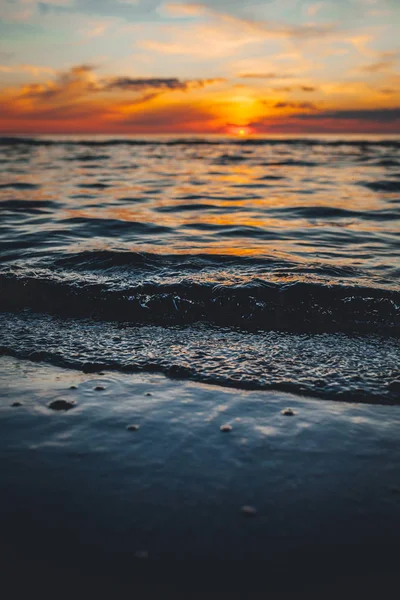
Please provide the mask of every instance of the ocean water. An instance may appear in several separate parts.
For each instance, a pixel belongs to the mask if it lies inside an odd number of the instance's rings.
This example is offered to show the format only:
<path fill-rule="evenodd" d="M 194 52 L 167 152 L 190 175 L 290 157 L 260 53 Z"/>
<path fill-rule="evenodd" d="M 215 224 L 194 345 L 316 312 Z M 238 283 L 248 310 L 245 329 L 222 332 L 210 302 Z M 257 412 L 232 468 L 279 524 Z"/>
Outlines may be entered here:
<path fill-rule="evenodd" d="M 277 389 L 332 399 L 384 403 L 400 403 L 400 137 L 332 137 L 259 139 L 198 138 L 48 137 L 0 138 L 0 353 L 84 370 L 153 371 L 176 377 L 245 388 Z"/>

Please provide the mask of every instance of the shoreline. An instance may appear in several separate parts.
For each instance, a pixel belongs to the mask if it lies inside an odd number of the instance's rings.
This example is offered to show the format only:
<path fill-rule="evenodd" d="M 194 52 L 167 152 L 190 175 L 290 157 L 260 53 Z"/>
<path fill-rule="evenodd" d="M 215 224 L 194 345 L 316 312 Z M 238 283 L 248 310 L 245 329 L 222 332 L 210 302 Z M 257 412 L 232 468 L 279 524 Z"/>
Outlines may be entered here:
<path fill-rule="evenodd" d="M 273 391 L 249 391 L 173 379 L 157 374 L 87 373 L 5 357 L 0 357 L 0 454 L 3 467 L 1 487 L 4 526 L 2 548 L 9 569 L 22 564 L 27 569 L 51 564 L 51 570 L 94 581 L 96 577 L 107 574 L 108 581 L 129 581 L 132 573 L 178 561 L 193 564 L 239 561 L 243 568 L 263 560 L 272 574 L 312 570 L 317 573 L 331 565 L 337 577 L 396 578 L 397 530 L 400 523 L 400 407 L 319 400 Z M 47 406 L 54 400 L 75 401 L 74 409 L 56 412 Z M 281 414 L 290 406 L 295 415 Z M 228 424 L 233 429 L 224 433 L 220 428 Z M 241 509 L 254 506 L 256 514 Z"/>

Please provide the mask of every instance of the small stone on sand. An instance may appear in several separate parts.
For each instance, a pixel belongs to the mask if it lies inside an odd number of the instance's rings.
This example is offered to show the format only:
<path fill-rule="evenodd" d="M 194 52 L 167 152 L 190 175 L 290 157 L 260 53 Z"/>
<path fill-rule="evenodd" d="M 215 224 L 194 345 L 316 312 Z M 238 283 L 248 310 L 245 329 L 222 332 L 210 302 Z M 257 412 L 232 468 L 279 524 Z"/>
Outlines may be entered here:
<path fill-rule="evenodd" d="M 128 431 L 137 431 L 139 429 L 139 425 L 135 424 L 131 425 L 130 424 L 127 428 Z"/>
<path fill-rule="evenodd" d="M 94 389 L 96 391 L 104 391 L 105 389 L 105 387 L 101 385 L 97 385 Z"/>
<path fill-rule="evenodd" d="M 66 411 L 71 409 L 75 407 L 75 402 L 68 401 L 64 400 L 56 400 L 49 403 L 48 406 L 50 409 L 58 411 Z"/>
<path fill-rule="evenodd" d="M 257 513 L 257 511 L 255 507 L 248 505 L 246 505 L 241 507 L 241 511 L 243 515 L 248 516 L 255 516 Z"/>
<path fill-rule="evenodd" d="M 223 432 L 231 432 L 232 430 L 232 429 L 231 425 L 227 424 L 220 426 L 220 431 Z"/>
<path fill-rule="evenodd" d="M 13 402 L 11 405 L 11 407 L 20 407 L 24 405 L 20 402 Z"/>
<path fill-rule="evenodd" d="M 285 416 L 294 416 L 295 414 L 295 413 L 292 408 L 287 408 L 283 410 L 281 414 Z"/>

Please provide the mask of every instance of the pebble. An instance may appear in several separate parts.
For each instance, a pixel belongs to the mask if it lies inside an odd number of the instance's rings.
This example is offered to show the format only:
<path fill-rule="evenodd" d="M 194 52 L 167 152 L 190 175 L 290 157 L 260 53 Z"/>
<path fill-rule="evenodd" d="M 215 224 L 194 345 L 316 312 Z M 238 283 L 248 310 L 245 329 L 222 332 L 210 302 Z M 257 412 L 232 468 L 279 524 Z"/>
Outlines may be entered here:
<path fill-rule="evenodd" d="M 287 416 L 294 416 L 295 414 L 295 413 L 292 408 L 287 408 L 283 410 L 281 414 Z"/>
<path fill-rule="evenodd" d="M 75 402 L 68 401 L 64 400 L 54 400 L 48 404 L 48 407 L 53 410 L 60 411 L 66 411 L 71 409 L 75 407 Z"/>
<path fill-rule="evenodd" d="M 18 402 L 13 402 L 11 405 L 11 407 L 20 407 L 24 405 L 22 403 L 17 401 Z"/>
<path fill-rule="evenodd" d="M 232 429 L 231 425 L 227 424 L 220 426 L 220 431 L 223 432 L 231 432 L 232 430 Z"/>
<path fill-rule="evenodd" d="M 104 391 L 105 389 L 105 387 L 100 385 L 98 385 L 93 389 L 96 391 Z"/>
<path fill-rule="evenodd" d="M 137 431 L 139 429 L 139 425 L 135 424 L 131 425 L 130 424 L 127 428 L 128 431 Z"/>
<path fill-rule="evenodd" d="M 241 508 L 242 515 L 243 514 L 246 516 L 255 516 L 257 513 L 257 511 L 255 507 L 248 505 L 246 505 Z"/>

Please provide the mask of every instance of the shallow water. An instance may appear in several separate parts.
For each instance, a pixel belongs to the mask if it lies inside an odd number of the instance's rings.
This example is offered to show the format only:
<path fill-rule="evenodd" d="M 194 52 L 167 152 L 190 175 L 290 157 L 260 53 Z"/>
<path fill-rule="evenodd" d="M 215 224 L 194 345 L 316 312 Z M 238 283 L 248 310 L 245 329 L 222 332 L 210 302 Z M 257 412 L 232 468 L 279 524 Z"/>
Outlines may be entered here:
<path fill-rule="evenodd" d="M 1 138 L 0 183 L 0 264 L 2 352 L 87 369 L 158 370 L 171 375 L 233 386 L 282 389 L 332 398 L 394 403 L 399 400 L 400 261 L 399 256 L 400 193 L 400 139 L 395 137 L 240 140 L 219 138 L 195 139 Z"/>
<path fill-rule="evenodd" d="M 400 407 L 351 404 L 318 400 L 280 392 L 238 390 L 168 379 L 159 374 L 83 373 L 6 357 L 0 357 L 0 451 L 2 458 L 1 496 L 3 521 L 2 542 L 4 575 L 15 569 L 14 583 L 34 570 L 42 583 L 56 573 L 58 582 L 90 577 L 93 585 L 106 575 L 137 589 L 137 575 L 143 575 L 143 566 L 136 553 L 145 551 L 152 565 L 144 583 L 152 581 L 159 560 L 161 569 L 175 560 L 200 562 L 199 570 L 229 558 L 240 562 L 239 572 L 245 576 L 247 592 L 254 579 L 243 570 L 258 561 L 268 572 L 268 587 L 289 581 L 295 588 L 290 598 L 298 593 L 300 576 L 313 583 L 319 575 L 330 587 L 334 578 L 357 575 L 361 582 L 379 572 L 393 577 L 398 572 L 397 557 L 399 511 Z M 75 403 L 72 410 L 58 412 L 50 408 L 54 400 Z M 234 587 L 231 574 L 224 577 L 224 592 L 217 597 L 227 598 L 226 586 Z M 255 506 L 254 518 L 242 513 L 242 506 Z M 221 426 L 230 425 L 229 433 L 221 432 Z M 134 423 L 139 428 L 132 432 L 127 428 Z M 294 415 L 284 415 L 289 406 Z M 175 579 L 182 580 L 181 567 Z"/>

